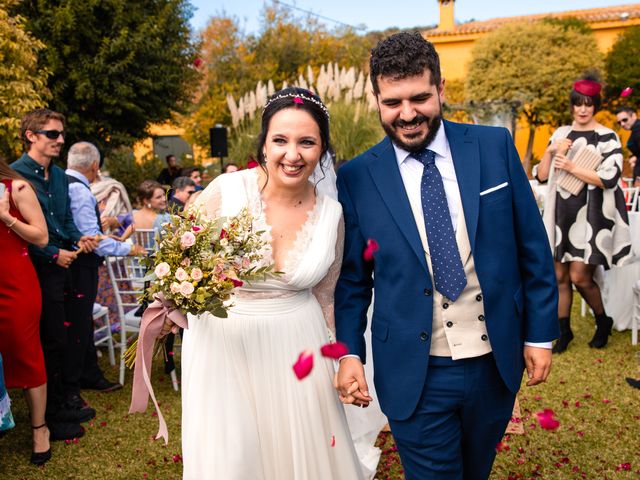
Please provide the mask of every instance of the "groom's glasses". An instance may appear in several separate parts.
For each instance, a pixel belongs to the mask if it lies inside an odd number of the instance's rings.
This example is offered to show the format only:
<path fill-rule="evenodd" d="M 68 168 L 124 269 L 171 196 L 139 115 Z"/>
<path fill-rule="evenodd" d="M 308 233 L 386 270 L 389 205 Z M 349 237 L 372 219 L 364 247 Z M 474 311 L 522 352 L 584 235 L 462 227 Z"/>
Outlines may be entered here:
<path fill-rule="evenodd" d="M 33 132 L 37 134 L 42 134 L 46 136 L 48 139 L 55 140 L 62 136 L 64 140 L 65 133 L 64 131 L 58 130 L 37 130 Z"/>

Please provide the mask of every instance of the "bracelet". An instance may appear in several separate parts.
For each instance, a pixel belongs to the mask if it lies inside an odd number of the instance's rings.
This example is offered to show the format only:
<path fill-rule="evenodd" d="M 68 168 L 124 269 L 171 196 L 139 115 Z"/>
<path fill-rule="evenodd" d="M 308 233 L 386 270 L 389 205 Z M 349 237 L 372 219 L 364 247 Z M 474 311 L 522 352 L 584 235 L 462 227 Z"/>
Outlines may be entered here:
<path fill-rule="evenodd" d="M 6 224 L 7 228 L 11 229 L 15 224 L 18 220 L 17 217 L 14 217 L 12 222 L 10 224 Z"/>

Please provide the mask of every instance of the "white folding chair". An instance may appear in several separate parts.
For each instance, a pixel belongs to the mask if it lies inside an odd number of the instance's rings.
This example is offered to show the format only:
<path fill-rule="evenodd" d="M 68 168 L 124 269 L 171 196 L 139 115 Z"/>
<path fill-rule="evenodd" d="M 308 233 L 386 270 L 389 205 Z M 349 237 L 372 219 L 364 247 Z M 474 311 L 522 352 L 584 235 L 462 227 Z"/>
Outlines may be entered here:
<path fill-rule="evenodd" d="M 638 199 L 640 188 L 638 187 L 623 187 L 622 190 L 624 194 L 625 199 L 625 203 L 628 211 L 638 211 Z"/>
<path fill-rule="evenodd" d="M 640 279 L 633 285 L 634 299 L 634 305 L 633 309 L 631 330 L 632 336 L 632 345 L 637 345 L 638 341 L 638 331 L 640 323 Z"/>
<path fill-rule="evenodd" d="M 135 229 L 134 235 L 135 243 L 144 247 L 148 254 L 154 252 L 156 248 L 156 244 L 155 237 L 156 231 L 153 229 Z"/>
<path fill-rule="evenodd" d="M 634 178 L 630 177 L 625 177 L 621 178 L 621 186 L 624 187 L 633 187 L 634 182 Z"/>
<path fill-rule="evenodd" d="M 106 265 L 114 291 L 120 320 L 120 370 L 119 381 L 123 386 L 126 367 L 124 357 L 127 348 L 127 338 L 129 333 L 139 332 L 141 317 L 134 315 L 140 306 L 138 301 L 144 293 L 144 278 L 146 271 L 145 267 L 141 264 L 139 257 L 131 256 L 114 257 L 106 257 Z"/>
<path fill-rule="evenodd" d="M 96 347 L 106 344 L 108 349 L 109 361 L 112 366 L 115 365 L 114 343 L 112 333 L 112 328 L 109 316 L 109 311 L 107 307 L 96 303 L 94 303 L 93 313 L 94 331 L 94 343 Z"/>

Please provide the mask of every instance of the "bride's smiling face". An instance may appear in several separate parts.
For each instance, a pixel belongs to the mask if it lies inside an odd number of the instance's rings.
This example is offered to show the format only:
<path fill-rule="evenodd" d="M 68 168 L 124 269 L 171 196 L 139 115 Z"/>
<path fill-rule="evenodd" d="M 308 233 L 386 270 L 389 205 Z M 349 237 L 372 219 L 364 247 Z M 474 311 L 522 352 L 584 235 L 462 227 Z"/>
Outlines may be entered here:
<path fill-rule="evenodd" d="M 310 176 L 313 172 L 322 154 L 322 143 L 320 129 L 313 117 L 307 112 L 301 109 L 293 108 L 286 108 L 274 114 L 269 123 L 263 151 L 270 183 L 288 188 L 306 184 Z"/>

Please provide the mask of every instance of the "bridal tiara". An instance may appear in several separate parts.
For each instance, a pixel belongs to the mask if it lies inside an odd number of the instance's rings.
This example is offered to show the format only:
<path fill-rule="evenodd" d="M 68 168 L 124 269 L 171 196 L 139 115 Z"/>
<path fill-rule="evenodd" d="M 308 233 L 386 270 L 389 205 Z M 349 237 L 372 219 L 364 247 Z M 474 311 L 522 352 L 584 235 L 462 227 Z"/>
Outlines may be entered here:
<path fill-rule="evenodd" d="M 269 99 L 264 108 L 263 112 L 274 102 L 281 99 L 292 98 L 294 103 L 299 104 L 303 104 L 303 101 L 308 101 L 318 105 L 325 114 L 328 120 L 330 116 L 329 112 L 326 106 L 319 100 L 313 97 L 308 96 L 303 93 L 289 93 L 285 94 L 280 94 L 276 96 Z"/>

